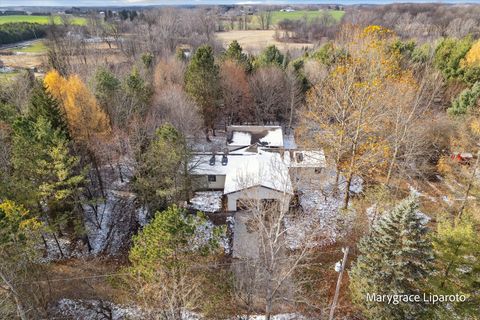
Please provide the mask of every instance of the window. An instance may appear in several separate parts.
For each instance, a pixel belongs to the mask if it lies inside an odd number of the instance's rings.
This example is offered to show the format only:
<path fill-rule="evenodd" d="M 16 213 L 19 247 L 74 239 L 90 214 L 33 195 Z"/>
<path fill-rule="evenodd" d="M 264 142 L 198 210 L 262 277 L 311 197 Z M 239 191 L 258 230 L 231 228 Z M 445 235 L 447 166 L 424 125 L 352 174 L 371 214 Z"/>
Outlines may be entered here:
<path fill-rule="evenodd" d="M 304 157 L 303 153 L 297 152 L 296 155 L 296 159 L 297 163 L 303 162 L 304 158 Z"/>
<path fill-rule="evenodd" d="M 214 175 L 208 175 L 208 181 L 211 182 L 216 182 L 216 176 Z"/>

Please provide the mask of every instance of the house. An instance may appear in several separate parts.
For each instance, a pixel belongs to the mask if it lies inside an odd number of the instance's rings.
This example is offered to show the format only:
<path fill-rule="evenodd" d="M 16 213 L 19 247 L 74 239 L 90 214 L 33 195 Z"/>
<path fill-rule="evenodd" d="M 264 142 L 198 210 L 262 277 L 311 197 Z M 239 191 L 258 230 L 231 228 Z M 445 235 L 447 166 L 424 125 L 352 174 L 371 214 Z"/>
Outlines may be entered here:
<path fill-rule="evenodd" d="M 225 202 L 226 211 L 232 212 L 242 209 L 248 200 L 254 199 L 265 201 L 276 201 L 280 206 L 281 210 L 287 211 L 294 192 L 292 178 L 300 174 L 311 175 L 317 173 L 327 165 L 323 151 L 294 150 L 285 148 L 282 129 L 278 126 L 232 126 L 227 128 L 226 147 L 222 154 L 212 153 L 199 153 L 194 156 L 190 164 L 197 191 L 208 191 L 217 192 L 221 191 Z M 295 145 L 293 142 L 288 145 Z"/>

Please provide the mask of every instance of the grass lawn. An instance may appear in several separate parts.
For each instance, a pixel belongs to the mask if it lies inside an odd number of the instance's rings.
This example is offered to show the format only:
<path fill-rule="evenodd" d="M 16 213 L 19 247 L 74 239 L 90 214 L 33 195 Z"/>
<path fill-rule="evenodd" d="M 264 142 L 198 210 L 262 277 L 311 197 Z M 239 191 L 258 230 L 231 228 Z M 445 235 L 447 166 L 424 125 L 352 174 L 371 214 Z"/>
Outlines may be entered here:
<path fill-rule="evenodd" d="M 20 72 L 18 71 L 13 71 L 15 72 L 7 73 L 0 73 L 0 84 L 6 85 L 7 84 L 14 79 L 14 78 L 20 74 Z"/>
<path fill-rule="evenodd" d="M 340 21 L 345 13 L 344 11 L 336 10 L 328 10 L 324 11 L 314 10 L 301 10 L 297 11 L 291 12 L 286 12 L 276 11 L 272 12 L 271 23 L 274 26 L 284 19 L 297 20 L 303 19 L 305 15 L 309 21 L 311 21 L 316 18 L 321 16 L 324 12 L 328 12 L 336 21 Z M 253 15 L 252 19 L 248 24 L 248 28 L 253 30 L 260 29 L 261 26 L 259 18 L 257 15 Z"/>
<path fill-rule="evenodd" d="M 44 24 L 49 24 L 51 20 L 51 16 L 43 16 L 23 15 L 13 15 L 9 16 L 0 16 L 0 24 L 10 23 L 17 22 L 26 22 Z M 71 19 L 72 24 L 79 25 L 86 25 L 86 19 L 82 17 L 69 16 Z M 54 20 L 57 25 L 62 21 L 60 16 L 54 16 Z"/>
<path fill-rule="evenodd" d="M 299 10 L 301 11 L 287 12 L 276 11 L 272 13 L 272 24 L 276 25 L 280 21 L 286 19 L 295 20 L 299 20 L 306 16 L 308 20 L 312 20 L 320 16 L 325 11 L 321 11 L 317 10 L 315 11 Z M 343 16 L 345 12 L 338 10 L 329 10 L 325 12 L 328 12 L 336 21 L 340 21 Z"/>
<path fill-rule="evenodd" d="M 18 52 L 33 53 L 42 53 L 46 51 L 47 49 L 43 41 L 39 40 L 40 41 L 35 41 L 25 47 L 17 48 L 12 49 L 12 51 Z"/>

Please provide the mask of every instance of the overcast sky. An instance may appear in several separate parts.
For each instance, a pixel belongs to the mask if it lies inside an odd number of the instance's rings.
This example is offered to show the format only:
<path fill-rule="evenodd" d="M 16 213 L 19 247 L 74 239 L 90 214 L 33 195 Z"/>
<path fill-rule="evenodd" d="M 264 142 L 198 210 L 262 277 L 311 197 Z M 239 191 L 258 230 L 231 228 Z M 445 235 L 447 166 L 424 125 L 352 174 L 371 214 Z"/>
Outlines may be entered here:
<path fill-rule="evenodd" d="M 386 3 L 419 2 L 429 2 L 452 3 L 480 3 L 480 0 L 432 0 L 390 0 L 392 1 L 384 0 L 0 0 L 0 7 L 11 6 L 110 6 L 116 5 L 120 6 L 131 5 L 173 5 L 196 4 L 245 4 L 249 3 L 256 4 L 266 3 L 287 4 L 315 3 L 322 4 L 328 3 L 343 4 L 368 3 L 374 3 L 379 4 Z"/>

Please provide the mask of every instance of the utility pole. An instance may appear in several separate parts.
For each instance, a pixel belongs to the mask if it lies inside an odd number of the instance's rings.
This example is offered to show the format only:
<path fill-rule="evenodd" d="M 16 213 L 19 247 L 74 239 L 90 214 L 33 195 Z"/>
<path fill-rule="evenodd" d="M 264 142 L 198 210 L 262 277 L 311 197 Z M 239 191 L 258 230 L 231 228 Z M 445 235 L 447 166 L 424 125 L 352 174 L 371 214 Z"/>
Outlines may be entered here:
<path fill-rule="evenodd" d="M 333 301 L 330 310 L 329 316 L 329 320 L 333 320 L 334 318 L 334 314 L 335 310 L 338 300 L 342 280 L 343 272 L 344 272 L 348 254 L 349 252 L 349 247 L 344 247 L 346 248 L 342 248 L 342 252 L 344 253 L 343 258 L 341 262 L 341 266 L 339 270 L 337 270 L 337 265 L 336 267 L 336 271 L 340 273 L 339 274 L 337 281 L 335 293 Z"/>

